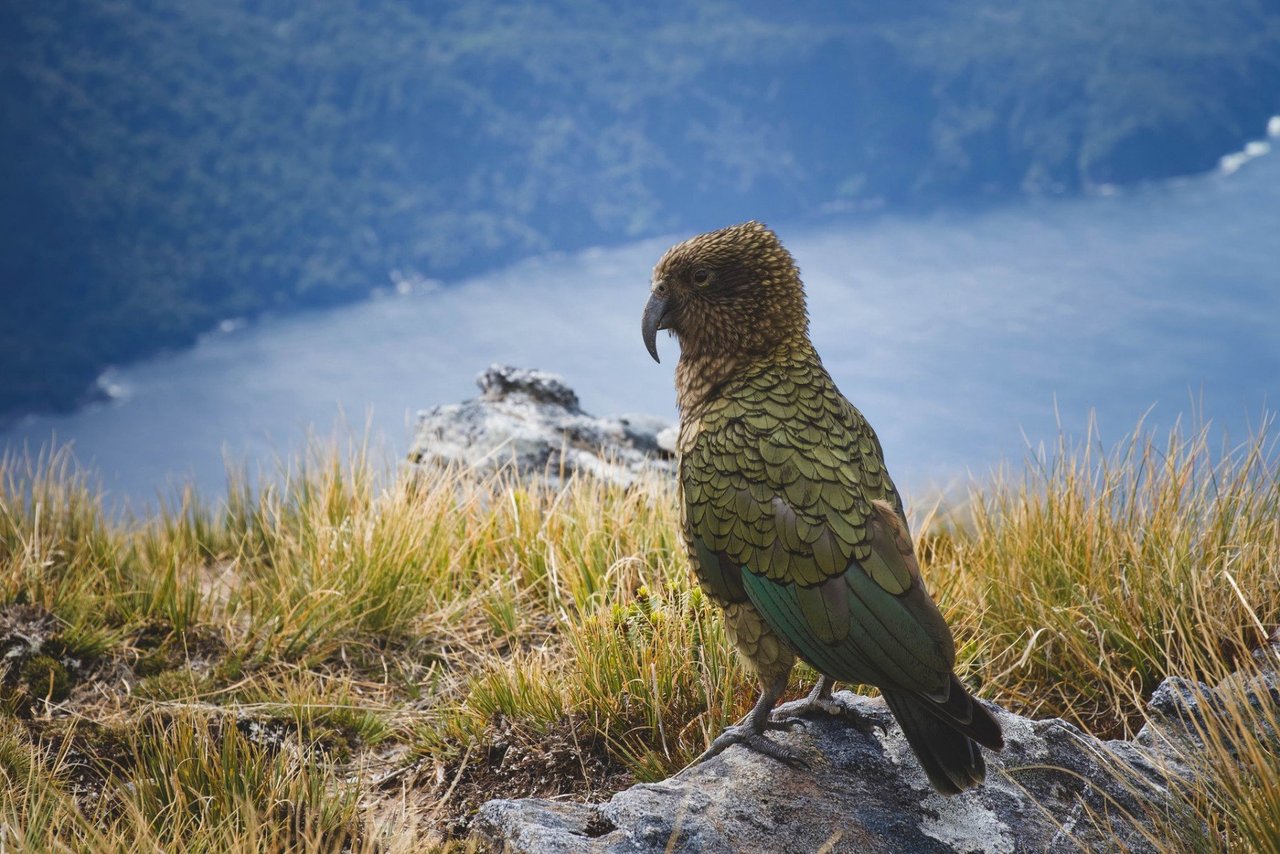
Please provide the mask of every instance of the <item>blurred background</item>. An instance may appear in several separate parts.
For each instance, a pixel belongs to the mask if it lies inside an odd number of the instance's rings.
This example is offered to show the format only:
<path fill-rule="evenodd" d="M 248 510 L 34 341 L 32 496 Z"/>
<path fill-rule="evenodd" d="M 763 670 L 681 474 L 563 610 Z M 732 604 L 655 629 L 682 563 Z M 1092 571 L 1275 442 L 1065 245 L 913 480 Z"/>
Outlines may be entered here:
<path fill-rule="evenodd" d="M 1092 412 L 1104 441 L 1134 428 L 1208 419 L 1227 442 L 1257 430 L 1280 374 L 1280 110 L 1280 4 L 1250 0 L 998 0 L 894 3 L 324 2 L 261 0 L 5 0 L 0 16 L 0 448 L 12 453 L 67 441 L 117 500 L 139 506 L 193 478 L 210 497 L 222 491 L 224 455 L 256 468 L 343 419 L 403 454 L 416 409 L 474 395 L 473 375 L 495 360 L 561 372 L 591 412 L 675 414 L 670 376 L 677 348 L 662 340 L 663 365 L 649 362 L 638 332 L 651 266 L 671 242 L 749 218 L 773 225 L 799 260 L 810 293 L 814 337 L 839 385 L 881 431 L 891 469 L 914 492 L 983 472 L 1064 431 L 1083 437 Z"/>

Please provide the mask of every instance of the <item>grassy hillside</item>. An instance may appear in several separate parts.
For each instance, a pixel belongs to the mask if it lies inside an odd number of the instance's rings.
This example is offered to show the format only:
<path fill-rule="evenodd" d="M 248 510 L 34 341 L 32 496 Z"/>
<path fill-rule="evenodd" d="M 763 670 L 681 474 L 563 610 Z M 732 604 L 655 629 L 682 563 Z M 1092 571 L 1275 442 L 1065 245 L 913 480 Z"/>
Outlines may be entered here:
<path fill-rule="evenodd" d="M 694 586 L 678 537 L 673 487 L 657 480 L 627 489 L 580 479 L 559 490 L 510 477 L 482 479 L 459 471 L 395 477 L 360 449 L 320 449 L 295 465 L 283 485 L 256 497 L 237 487 L 227 507 L 207 508 L 189 493 L 156 517 L 115 523 L 66 456 L 4 463 L 0 504 L 0 842 L 6 850 L 412 850 L 456 843 L 474 809 L 487 797 L 556 793 L 599 798 L 634 781 L 658 779 L 680 768 L 752 702 L 755 688 L 727 648 L 719 616 Z M 1203 434 L 1161 441 L 1141 436 L 1110 453 L 1065 447 L 985 485 L 952 507 L 917 507 L 914 525 L 928 580 L 957 635 L 962 676 L 981 694 L 1025 715 L 1060 715 L 1104 736 L 1130 736 L 1143 722 L 1143 700 L 1166 673 L 1213 682 L 1242 667 L 1280 621 L 1280 473 L 1263 442 L 1213 454 Z M 1205 774 L 1178 817 L 1161 819 L 1161 843 L 1169 850 L 1274 850 L 1280 818 L 1280 764 L 1275 713 L 1240 702 L 1194 762 Z"/>

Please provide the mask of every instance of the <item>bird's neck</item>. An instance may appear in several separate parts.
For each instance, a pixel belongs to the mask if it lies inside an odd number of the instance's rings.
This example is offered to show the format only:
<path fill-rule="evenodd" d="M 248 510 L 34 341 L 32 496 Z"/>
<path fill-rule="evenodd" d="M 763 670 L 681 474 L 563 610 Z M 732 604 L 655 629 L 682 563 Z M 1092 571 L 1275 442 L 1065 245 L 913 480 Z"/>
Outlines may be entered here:
<path fill-rule="evenodd" d="M 677 404 L 684 417 L 696 417 L 704 407 L 718 396 L 721 391 L 737 377 L 770 364 L 781 365 L 799 359 L 818 359 L 807 334 L 800 334 L 787 339 L 767 351 L 755 353 L 747 351 L 726 352 L 705 352 L 692 349 L 682 351 L 675 373 Z"/>

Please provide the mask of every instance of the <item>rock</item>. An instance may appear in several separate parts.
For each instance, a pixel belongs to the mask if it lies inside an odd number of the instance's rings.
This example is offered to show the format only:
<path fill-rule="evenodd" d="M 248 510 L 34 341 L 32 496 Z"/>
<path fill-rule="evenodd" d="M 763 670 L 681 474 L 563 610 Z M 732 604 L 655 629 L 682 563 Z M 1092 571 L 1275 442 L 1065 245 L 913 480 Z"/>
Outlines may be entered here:
<path fill-rule="evenodd" d="M 519 471 L 557 478 L 577 473 L 593 475 L 626 485 L 643 471 L 674 472 L 674 426 L 667 420 L 645 414 L 598 418 L 582 411 L 576 393 L 556 374 L 495 364 L 477 377 L 481 397 L 456 404 L 439 406 L 420 412 L 408 461 L 418 465 L 460 464 L 486 472 L 512 463 Z"/>
<path fill-rule="evenodd" d="M 1219 709 L 1218 692 L 1205 685 L 1168 678 L 1152 697 L 1151 722 L 1131 741 L 1100 741 L 1061 719 L 1035 721 L 996 710 L 1008 741 L 1003 753 L 987 753 L 988 773 L 986 784 L 951 798 L 934 793 L 882 700 L 841 692 L 837 696 L 873 727 L 860 728 L 850 719 L 814 714 L 789 731 L 771 735 L 803 751 L 811 767 L 797 770 L 736 746 L 661 783 L 636 785 L 595 806 L 539 799 L 489 801 L 471 825 L 478 841 L 506 852 L 652 852 L 815 851 L 842 852 L 1005 852 L 1154 851 L 1151 820 L 1172 802 L 1169 787 L 1189 778 L 1191 771 L 1178 759 L 1201 744 L 1194 723 Z M 1251 699 L 1280 705 L 1274 656 L 1245 686 Z"/>

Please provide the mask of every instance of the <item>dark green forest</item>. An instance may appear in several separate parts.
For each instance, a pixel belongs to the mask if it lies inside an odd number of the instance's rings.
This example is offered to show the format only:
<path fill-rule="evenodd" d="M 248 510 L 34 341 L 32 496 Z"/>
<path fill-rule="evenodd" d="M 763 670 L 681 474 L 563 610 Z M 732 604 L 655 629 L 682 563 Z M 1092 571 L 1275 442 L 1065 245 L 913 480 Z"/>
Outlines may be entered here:
<path fill-rule="evenodd" d="M 188 343 L 222 319 L 358 300 L 398 269 L 450 280 L 527 255 L 721 225 L 749 217 L 796 222 L 889 209 L 908 210 L 1025 194 L 1069 194 L 1205 170 L 1261 130 L 1280 106 L 1280 10 L 1270 3 L 1205 0 L 984 0 L 978 3 L 834 4 L 703 3 L 643 7 L 585 0 L 546 3 L 229 0 L 6 0 L 0 17 L 0 414 L 80 406 L 103 368 Z"/>

